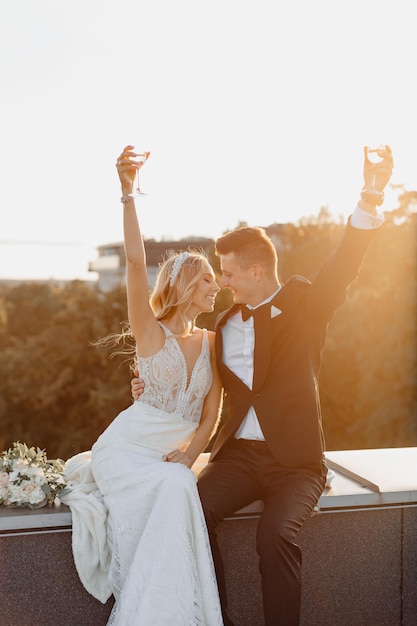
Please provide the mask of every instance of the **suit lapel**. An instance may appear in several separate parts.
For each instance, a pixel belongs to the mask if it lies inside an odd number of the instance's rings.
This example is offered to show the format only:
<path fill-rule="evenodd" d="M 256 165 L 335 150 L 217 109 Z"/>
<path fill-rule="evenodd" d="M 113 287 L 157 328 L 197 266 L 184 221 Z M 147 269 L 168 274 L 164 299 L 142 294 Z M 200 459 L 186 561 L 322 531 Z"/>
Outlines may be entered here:
<path fill-rule="evenodd" d="M 271 302 L 270 302 L 258 308 L 254 316 L 254 330 L 255 334 L 254 351 L 254 365 L 253 390 L 256 391 L 262 384 L 268 371 L 271 353 L 272 342 L 271 341 Z"/>
<path fill-rule="evenodd" d="M 290 279 L 279 291 L 271 301 L 260 307 L 254 317 L 255 329 L 254 367 L 253 390 L 257 390 L 262 384 L 267 374 L 270 362 L 273 342 L 272 325 L 276 329 L 275 333 L 282 324 L 284 318 L 291 314 L 290 307 L 297 306 L 301 297 L 305 292 L 305 287 L 310 283 L 305 279 Z M 274 311 L 274 319 L 272 319 L 272 311 Z"/>
<path fill-rule="evenodd" d="M 240 305 L 234 304 L 228 309 L 219 314 L 219 316 L 217 317 L 214 330 L 216 331 L 215 339 L 216 351 L 216 358 L 218 363 L 222 363 L 223 346 L 222 335 L 221 329 L 226 323 L 229 317 L 236 313 L 240 309 Z"/>
<path fill-rule="evenodd" d="M 280 323 L 279 317 L 287 305 L 286 290 L 283 285 L 279 291 L 272 300 L 259 308 L 254 317 L 255 340 L 254 355 L 254 367 L 253 390 L 257 390 L 262 384 L 267 374 L 271 358 L 272 342 L 272 324 Z M 273 322 L 273 317 L 277 319 Z M 271 313 L 274 309 L 274 315 Z"/>

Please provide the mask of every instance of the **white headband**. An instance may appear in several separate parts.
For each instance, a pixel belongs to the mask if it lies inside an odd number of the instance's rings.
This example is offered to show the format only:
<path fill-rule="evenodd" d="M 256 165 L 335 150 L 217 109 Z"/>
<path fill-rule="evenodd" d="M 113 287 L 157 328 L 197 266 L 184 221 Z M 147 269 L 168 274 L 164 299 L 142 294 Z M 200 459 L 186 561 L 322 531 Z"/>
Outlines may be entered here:
<path fill-rule="evenodd" d="M 170 274 L 169 286 L 172 287 L 174 284 L 179 272 L 180 271 L 182 266 L 186 259 L 190 256 L 189 252 L 183 252 L 177 256 L 176 257 L 172 266 L 172 268 Z"/>

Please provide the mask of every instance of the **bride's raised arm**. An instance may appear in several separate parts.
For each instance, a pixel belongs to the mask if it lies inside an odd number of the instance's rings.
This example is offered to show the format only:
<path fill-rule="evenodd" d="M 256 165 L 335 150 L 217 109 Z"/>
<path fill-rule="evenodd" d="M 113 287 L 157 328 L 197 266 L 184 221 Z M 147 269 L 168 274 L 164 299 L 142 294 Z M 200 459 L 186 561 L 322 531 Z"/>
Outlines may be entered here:
<path fill-rule="evenodd" d="M 146 267 L 146 257 L 143 239 L 136 210 L 133 186 L 137 171 L 143 164 L 134 160 L 138 155 L 133 146 L 127 145 L 118 158 L 116 165 L 120 180 L 122 193 L 124 241 L 126 261 L 127 297 L 129 323 L 134 336 L 137 343 L 145 338 L 151 339 L 152 330 L 157 328 L 157 324 L 149 303 L 148 282 Z"/>

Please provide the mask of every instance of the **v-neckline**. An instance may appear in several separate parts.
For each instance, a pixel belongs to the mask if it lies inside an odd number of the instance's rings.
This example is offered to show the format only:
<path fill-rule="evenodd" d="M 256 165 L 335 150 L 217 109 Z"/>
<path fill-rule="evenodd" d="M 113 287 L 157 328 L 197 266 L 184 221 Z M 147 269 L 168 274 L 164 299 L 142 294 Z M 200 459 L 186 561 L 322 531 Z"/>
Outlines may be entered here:
<path fill-rule="evenodd" d="M 205 333 L 203 328 L 202 330 L 200 344 L 200 350 L 196 359 L 191 369 L 190 368 L 185 355 L 181 347 L 177 338 L 171 330 L 163 324 L 164 323 L 159 322 L 167 332 L 170 337 L 174 340 L 182 360 L 184 364 L 184 387 L 185 394 L 189 390 L 194 374 L 197 365 L 202 357 L 203 353 L 204 345 L 204 341 Z"/>

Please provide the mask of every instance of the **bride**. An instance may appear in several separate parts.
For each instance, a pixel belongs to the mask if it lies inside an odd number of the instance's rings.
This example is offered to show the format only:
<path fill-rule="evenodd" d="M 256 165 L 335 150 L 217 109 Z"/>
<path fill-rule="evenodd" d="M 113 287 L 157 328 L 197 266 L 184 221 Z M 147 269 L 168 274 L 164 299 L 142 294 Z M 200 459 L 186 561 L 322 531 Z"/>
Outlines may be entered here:
<path fill-rule="evenodd" d="M 214 333 L 194 326 L 198 313 L 212 311 L 218 288 L 212 268 L 201 252 L 183 252 L 167 258 L 160 269 L 154 290 L 149 299 L 144 245 L 131 190 L 138 167 L 133 146 L 127 146 L 117 160 L 117 168 L 121 184 L 124 213 L 124 236 L 127 270 L 127 292 L 129 327 L 135 342 L 137 363 L 147 388 L 140 398 L 119 414 L 94 444 L 87 460 L 89 479 L 79 478 L 79 460 L 75 457 L 67 463 L 67 478 L 72 480 L 73 489 L 63 500 L 72 509 L 74 558 L 81 580 L 88 591 L 104 602 L 113 594 L 115 603 L 107 625 L 116 626 L 221 626 L 222 620 L 216 581 L 207 533 L 192 466 L 207 444 L 217 425 L 221 409 L 222 389 L 215 363 Z M 100 514 L 95 515 L 93 533 L 85 507 L 77 489 L 83 481 L 97 501 L 101 500 L 105 512 L 104 525 L 98 522 Z M 93 567 L 86 564 L 85 536 L 92 537 L 97 546 Z M 99 543 L 100 528 L 105 528 L 105 542 Z"/>

